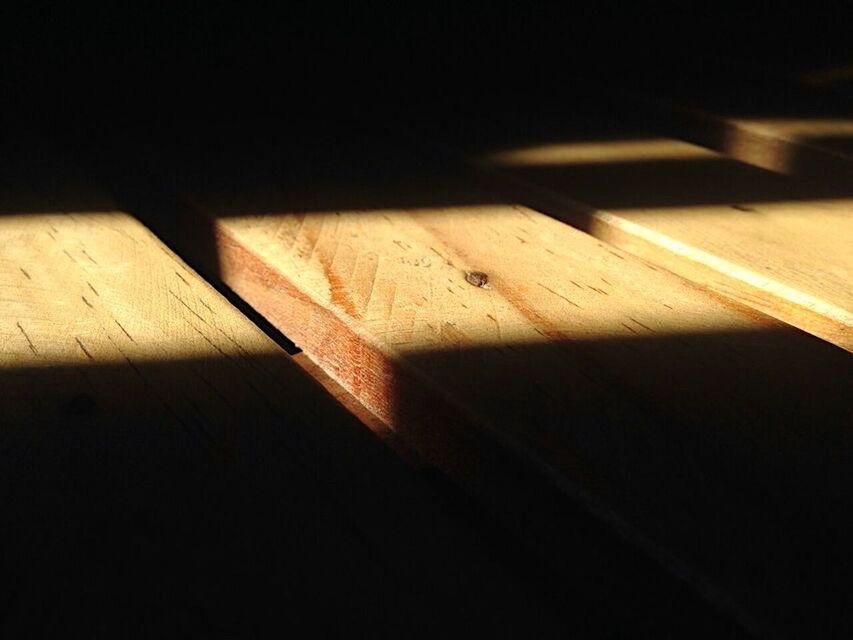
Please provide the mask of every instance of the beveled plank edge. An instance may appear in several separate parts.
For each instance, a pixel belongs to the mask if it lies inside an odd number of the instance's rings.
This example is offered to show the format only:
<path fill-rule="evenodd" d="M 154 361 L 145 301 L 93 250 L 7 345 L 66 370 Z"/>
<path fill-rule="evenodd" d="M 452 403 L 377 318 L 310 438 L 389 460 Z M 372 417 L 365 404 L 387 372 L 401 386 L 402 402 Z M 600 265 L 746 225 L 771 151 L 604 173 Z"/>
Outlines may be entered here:
<path fill-rule="evenodd" d="M 332 398 L 377 436 L 401 459 L 414 470 L 422 469 L 424 465 L 417 454 L 386 421 L 380 418 L 370 410 L 350 392 L 326 373 L 322 367 L 313 361 L 304 351 L 291 356 L 294 361 L 310 376 L 324 388 Z"/>

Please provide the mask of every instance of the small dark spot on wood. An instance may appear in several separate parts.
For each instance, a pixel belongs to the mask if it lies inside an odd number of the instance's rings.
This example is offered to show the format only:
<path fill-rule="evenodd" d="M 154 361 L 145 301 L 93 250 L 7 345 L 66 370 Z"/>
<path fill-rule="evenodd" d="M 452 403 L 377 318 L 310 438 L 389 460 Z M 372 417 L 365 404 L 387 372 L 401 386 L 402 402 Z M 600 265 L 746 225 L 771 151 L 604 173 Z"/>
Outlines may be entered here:
<path fill-rule="evenodd" d="M 757 212 L 757 210 L 748 206 L 740 204 L 732 204 L 731 207 L 733 209 L 744 212 Z"/>
<path fill-rule="evenodd" d="M 486 273 L 477 271 L 470 271 L 465 273 L 465 278 L 468 283 L 479 288 L 489 288 L 489 278 Z"/>

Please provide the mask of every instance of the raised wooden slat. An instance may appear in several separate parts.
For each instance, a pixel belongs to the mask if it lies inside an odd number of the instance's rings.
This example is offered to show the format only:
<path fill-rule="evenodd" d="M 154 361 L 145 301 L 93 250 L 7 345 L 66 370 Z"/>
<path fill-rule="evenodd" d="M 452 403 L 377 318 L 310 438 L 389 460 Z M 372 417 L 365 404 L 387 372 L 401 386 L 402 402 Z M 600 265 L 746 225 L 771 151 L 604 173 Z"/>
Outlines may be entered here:
<path fill-rule="evenodd" d="M 183 191 L 192 207 L 215 220 L 220 273 L 226 282 L 291 337 L 312 359 L 386 422 L 413 439 L 424 459 L 442 465 L 521 530 L 535 530 L 542 550 L 555 548 L 538 493 L 519 490 L 496 462 L 505 450 L 535 465 L 561 489 L 586 502 L 603 517 L 718 602 L 758 628 L 784 630 L 811 628 L 815 615 L 849 624 L 836 591 L 827 585 L 827 557 L 835 575 L 852 575 L 844 550 L 852 519 L 845 488 L 850 481 L 850 359 L 836 348 L 699 287 L 525 206 L 491 203 L 495 197 L 408 159 L 402 148 L 374 143 L 346 150 L 341 141 L 312 138 L 303 146 L 287 136 L 265 161 L 229 153 L 222 164 L 243 171 L 241 185 L 228 185 L 210 165 L 198 183 L 185 182 Z M 473 455 L 490 441 L 501 443 L 491 459 Z M 319 178 L 328 163 L 333 168 L 329 181 Z"/>
<path fill-rule="evenodd" d="M 701 144 L 741 161 L 784 174 L 801 176 L 843 186 L 848 185 L 853 175 L 853 109 L 847 100 L 791 83 L 749 77 L 737 79 L 729 77 L 721 83 L 712 81 L 668 95 L 667 91 L 620 96 L 622 100 L 635 115 L 641 114 L 647 123 L 659 131 Z"/>
<path fill-rule="evenodd" d="M 495 186 L 638 256 L 665 267 L 716 292 L 728 296 L 849 350 L 853 350 L 853 249 L 853 197 L 834 186 L 800 182 L 738 162 L 686 142 L 651 136 L 627 127 L 597 122 L 570 125 L 570 130 L 554 125 L 555 136 L 530 143 L 488 144 L 445 134 L 468 150 L 471 159 L 494 174 Z"/>
<path fill-rule="evenodd" d="M 180 630 L 191 636 L 270 635 L 282 632 L 400 634 L 436 633 L 461 622 L 502 629 L 552 629 L 555 622 L 490 556 L 482 553 L 472 531 L 455 523 L 417 478 L 307 376 L 288 356 L 134 219 L 86 184 L 75 189 L 66 169 L 33 162 L 0 190 L 0 331 L 0 573 L 3 577 L 0 630 L 10 636 L 85 630 L 87 634 L 150 636 Z M 316 618 L 318 600 L 327 616 Z"/>

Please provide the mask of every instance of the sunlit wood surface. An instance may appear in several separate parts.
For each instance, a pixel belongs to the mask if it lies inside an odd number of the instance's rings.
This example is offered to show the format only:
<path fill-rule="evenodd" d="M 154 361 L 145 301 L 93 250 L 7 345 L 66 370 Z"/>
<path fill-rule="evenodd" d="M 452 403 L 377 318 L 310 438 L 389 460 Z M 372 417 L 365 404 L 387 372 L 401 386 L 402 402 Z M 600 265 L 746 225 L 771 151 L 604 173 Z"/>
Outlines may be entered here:
<path fill-rule="evenodd" d="M 267 337 L 129 214 L 111 209 L 110 199 L 84 185 L 64 192 L 66 169 L 26 195 L 23 180 L 47 168 L 38 162 L 2 188 L 0 226 L 0 526 L 2 590 L 0 634 L 12 637 L 60 634 L 72 629 L 113 637 L 180 632 L 191 637 L 266 636 L 283 632 L 386 635 L 435 634 L 462 620 L 504 630 L 553 629 L 554 621 L 479 547 L 483 542 L 448 516 L 417 478 Z"/>
<path fill-rule="evenodd" d="M 358 162 L 362 151 L 312 138 L 304 150 L 291 138 L 270 154 L 280 185 L 288 182 L 288 164 L 310 156 L 312 172 L 330 163 L 337 181 L 324 182 L 311 201 L 276 184 L 229 186 L 208 176 L 209 188 L 186 186 L 182 194 L 191 207 L 214 220 L 220 273 L 225 281 L 300 345 L 311 358 L 381 418 L 416 441 L 422 455 L 482 492 L 501 487 L 493 501 L 515 509 L 525 498 L 513 494 L 487 464 L 470 465 L 467 450 L 482 447 L 482 433 L 536 465 L 567 493 L 586 501 L 605 518 L 721 605 L 760 629 L 809 628 L 817 611 L 838 615 L 839 594 L 821 581 L 823 560 L 843 547 L 852 514 L 845 496 L 849 482 L 851 362 L 846 352 L 666 271 L 656 259 L 646 261 L 523 205 L 500 204 L 493 194 L 414 162 L 403 148 L 390 145 Z M 361 182 L 346 192 L 347 166 L 383 178 L 415 165 L 420 180 L 408 184 L 408 197 Z M 746 213 L 727 205 L 696 209 L 696 217 L 679 221 L 676 207 L 666 224 L 749 225 Z M 777 227 L 805 224 L 782 205 L 749 202 Z M 263 172 L 259 158 L 229 157 L 223 164 Z M 616 177 L 610 190 L 630 198 L 631 188 Z M 637 219 L 661 221 L 665 214 L 648 207 Z M 727 223 L 722 210 L 745 214 Z M 849 576 L 851 569 L 842 559 L 837 571 Z M 821 215 L 839 216 L 831 203 Z"/>
<path fill-rule="evenodd" d="M 853 193 L 843 185 L 816 185 L 776 175 L 682 141 L 644 136 L 640 132 L 618 128 L 607 135 L 623 135 L 627 141 L 550 142 L 482 152 L 469 151 L 477 165 L 495 173 L 495 184 L 606 241 L 668 269 L 718 293 L 741 302 L 849 350 L 853 350 L 853 207 Z M 573 132 L 583 137 L 582 125 Z"/>

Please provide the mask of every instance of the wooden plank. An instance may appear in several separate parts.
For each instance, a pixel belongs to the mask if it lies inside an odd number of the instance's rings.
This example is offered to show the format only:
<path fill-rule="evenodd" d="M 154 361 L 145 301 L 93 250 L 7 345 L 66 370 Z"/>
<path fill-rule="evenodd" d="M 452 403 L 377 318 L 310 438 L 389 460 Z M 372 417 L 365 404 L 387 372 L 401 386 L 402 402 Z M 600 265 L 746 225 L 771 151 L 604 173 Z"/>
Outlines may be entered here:
<path fill-rule="evenodd" d="M 850 507 L 844 496 L 850 477 L 850 360 L 844 352 L 715 294 L 525 206 L 495 203 L 493 195 L 413 159 L 399 148 L 369 137 L 347 146 L 345 138 L 309 136 L 304 143 L 289 133 L 268 155 L 242 154 L 230 147 L 219 161 L 207 154 L 196 181 L 185 175 L 178 181 L 191 206 L 214 221 L 221 277 L 374 413 L 415 442 L 423 458 L 445 468 L 515 528 L 533 534 L 540 549 L 553 553 L 566 529 L 546 525 L 537 491 L 520 490 L 498 462 L 505 451 L 534 465 L 562 490 L 574 496 L 711 598 L 759 630 L 787 631 L 812 627 L 815 617 L 849 625 L 837 592 L 828 586 L 825 560 L 832 557 L 833 571 L 849 576 L 842 539 L 850 532 Z M 550 561 L 570 572 L 557 552 Z M 244 176 L 230 183 L 228 166 Z"/>
<path fill-rule="evenodd" d="M 621 95 L 622 102 L 629 105 L 634 117 L 640 115 L 646 123 L 660 132 L 697 143 L 744 162 L 773 171 L 843 185 L 848 184 L 853 173 L 853 110 L 847 100 L 788 82 L 747 75 L 706 81 L 700 85 L 683 87 L 676 91 L 662 88 L 660 92 L 647 92 Z"/>
<path fill-rule="evenodd" d="M 685 142 L 656 136 L 600 119 L 578 123 L 552 121 L 553 138 L 532 138 L 535 142 L 501 146 L 470 133 L 457 137 L 445 130 L 445 138 L 457 141 L 478 166 L 492 173 L 494 186 L 633 254 L 653 262 L 725 296 L 730 297 L 849 350 L 853 349 L 853 246 L 853 221 L 849 214 L 853 198 L 834 187 L 801 182 L 731 160 L 713 152 Z M 516 125 L 523 130 L 524 120 Z"/>
<path fill-rule="evenodd" d="M 6 156 L 17 179 L 0 187 L 0 497 L 0 539 L 2 543 L 0 621 L 3 635 L 79 630 L 150 635 L 178 628 L 191 635 L 267 635 L 284 631 L 386 634 L 436 632 L 462 621 L 494 628 L 554 630 L 555 621 L 499 562 L 481 550 L 479 536 L 450 517 L 426 486 L 352 418 L 273 343 L 135 219 L 120 210 L 87 182 L 81 185 L 61 163 L 26 163 Z M 321 600 L 328 617 L 316 618 L 316 600 Z"/>

